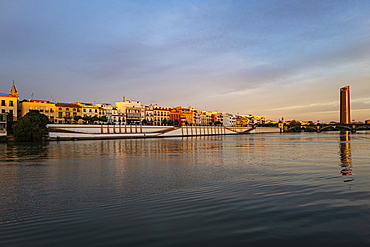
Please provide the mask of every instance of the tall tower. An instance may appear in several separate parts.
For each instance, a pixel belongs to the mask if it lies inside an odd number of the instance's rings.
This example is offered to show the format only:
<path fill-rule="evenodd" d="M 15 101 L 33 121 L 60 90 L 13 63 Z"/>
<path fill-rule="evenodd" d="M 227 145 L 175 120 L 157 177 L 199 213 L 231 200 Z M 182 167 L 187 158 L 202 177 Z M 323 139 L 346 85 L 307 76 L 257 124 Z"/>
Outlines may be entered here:
<path fill-rule="evenodd" d="M 349 124 L 351 123 L 350 116 L 350 86 L 345 86 L 340 89 L 340 123 L 345 124 Z"/>

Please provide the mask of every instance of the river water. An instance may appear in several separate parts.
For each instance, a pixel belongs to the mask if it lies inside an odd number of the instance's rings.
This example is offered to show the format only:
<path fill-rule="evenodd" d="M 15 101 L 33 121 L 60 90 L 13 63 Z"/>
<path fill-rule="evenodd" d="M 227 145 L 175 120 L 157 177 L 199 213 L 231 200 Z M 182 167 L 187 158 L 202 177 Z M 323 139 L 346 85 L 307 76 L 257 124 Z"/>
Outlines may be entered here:
<path fill-rule="evenodd" d="M 328 132 L 324 133 L 272 134 L 154 139 L 75 141 L 40 143 L 0 143 L 0 246 L 370 246 L 370 132 L 345 133 Z"/>

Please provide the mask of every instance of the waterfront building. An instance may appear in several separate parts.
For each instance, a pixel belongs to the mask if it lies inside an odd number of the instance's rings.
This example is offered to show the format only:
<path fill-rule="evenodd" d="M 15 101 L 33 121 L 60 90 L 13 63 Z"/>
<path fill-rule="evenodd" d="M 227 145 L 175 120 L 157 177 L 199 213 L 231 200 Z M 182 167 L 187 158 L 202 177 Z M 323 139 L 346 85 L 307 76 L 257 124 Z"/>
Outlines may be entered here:
<path fill-rule="evenodd" d="M 252 115 L 239 115 L 239 114 L 235 116 L 235 126 L 240 127 L 244 127 L 249 126 L 254 124 L 254 119 Z"/>
<path fill-rule="evenodd" d="M 222 125 L 226 127 L 230 127 L 233 126 L 233 121 L 234 119 L 232 115 L 227 113 L 224 113 L 222 117 Z"/>
<path fill-rule="evenodd" d="M 87 117 L 90 118 L 95 118 L 95 119 L 100 117 L 100 107 L 97 105 L 92 104 L 94 103 L 82 102 L 76 102 L 72 104 L 76 104 L 81 107 L 77 110 L 80 110 L 81 114 L 78 115 L 82 117 L 81 118 Z M 81 123 L 82 122 L 86 123 L 89 121 L 82 119 L 77 122 Z"/>
<path fill-rule="evenodd" d="M 101 117 L 106 117 L 107 119 L 106 123 L 110 124 L 113 123 L 113 110 L 115 107 L 108 103 L 104 103 L 100 104 L 96 104 L 96 105 L 98 108 L 98 116 Z"/>
<path fill-rule="evenodd" d="M 252 116 L 253 122 L 256 124 L 265 124 L 266 120 L 265 117 L 261 116 Z"/>
<path fill-rule="evenodd" d="M 18 113 L 18 92 L 13 82 L 8 94 L 0 94 L 0 114 L 7 114 L 9 113 L 13 115 L 13 121 L 17 121 Z"/>
<path fill-rule="evenodd" d="M 345 124 L 349 124 L 351 123 L 350 114 L 350 86 L 347 86 L 340 88 L 340 123 Z"/>
<path fill-rule="evenodd" d="M 172 110 L 171 108 L 169 115 L 170 113 L 169 117 L 170 115 L 170 119 L 174 124 L 175 125 L 179 125 L 181 122 L 180 112 L 177 110 L 175 109 L 177 108 L 173 108 Z"/>
<path fill-rule="evenodd" d="M 112 110 L 112 123 L 115 124 L 120 125 L 125 123 L 125 114 L 120 112 L 116 107 L 113 107 Z"/>
<path fill-rule="evenodd" d="M 205 111 L 201 111 L 200 118 L 200 125 L 203 126 L 208 126 L 210 121 L 211 121 L 211 114 Z"/>
<path fill-rule="evenodd" d="M 221 118 L 223 118 L 222 113 L 220 113 L 215 111 L 211 113 L 211 124 L 213 125 L 223 123 L 223 119 Z"/>
<path fill-rule="evenodd" d="M 55 103 L 55 113 L 56 111 L 55 119 L 55 123 L 64 124 L 76 123 L 75 119 L 73 119 L 77 116 L 83 117 L 82 116 L 82 111 L 81 113 L 82 106 L 76 103 Z"/>
<path fill-rule="evenodd" d="M 123 123 L 128 124 L 138 124 L 142 122 L 145 118 L 145 106 L 142 106 L 140 101 L 128 100 L 124 97 L 123 96 L 123 100 L 121 102 L 117 102 L 116 101 L 115 106 L 120 114 L 124 114 L 125 119 L 124 119 Z"/>
<path fill-rule="evenodd" d="M 165 107 L 157 107 L 153 109 L 153 115 L 154 125 L 160 126 L 164 122 L 168 122 L 170 119 L 170 110 L 172 109 Z"/>
<path fill-rule="evenodd" d="M 193 114 L 192 107 L 187 108 L 183 108 L 180 106 L 176 107 L 175 106 L 176 112 L 177 110 L 180 114 L 180 121 L 181 125 L 194 125 L 194 118 Z"/>
<path fill-rule="evenodd" d="M 158 105 L 156 104 L 154 105 L 152 104 L 148 106 L 145 106 L 145 116 L 146 124 L 149 125 L 154 125 L 154 112 L 153 112 L 155 108 L 158 108 Z"/>
<path fill-rule="evenodd" d="M 21 117 L 25 115 L 31 110 L 37 110 L 42 114 L 46 115 L 48 118 L 50 123 L 54 123 L 55 121 L 55 114 L 56 108 L 55 103 L 53 103 L 48 100 L 44 100 L 26 99 L 28 100 L 23 100 L 19 103 L 20 109 L 20 115 Z"/>

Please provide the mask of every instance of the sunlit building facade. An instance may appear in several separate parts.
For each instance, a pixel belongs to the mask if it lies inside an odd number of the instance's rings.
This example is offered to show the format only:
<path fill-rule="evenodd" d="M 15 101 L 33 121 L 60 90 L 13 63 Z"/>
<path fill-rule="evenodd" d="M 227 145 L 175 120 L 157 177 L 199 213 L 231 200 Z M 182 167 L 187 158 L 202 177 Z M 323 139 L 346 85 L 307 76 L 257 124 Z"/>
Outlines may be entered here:
<path fill-rule="evenodd" d="M 21 108 L 20 115 L 21 117 L 25 115 L 30 111 L 32 110 L 36 110 L 45 115 L 48 117 L 50 123 L 54 123 L 55 119 L 55 113 L 56 107 L 55 109 L 55 104 L 51 102 L 48 100 L 41 100 L 29 99 L 27 100 L 22 100 L 20 103 L 20 110 Z"/>
<path fill-rule="evenodd" d="M 340 123 L 345 124 L 349 124 L 351 123 L 350 114 L 350 86 L 345 86 L 340 89 Z"/>
<path fill-rule="evenodd" d="M 79 104 L 75 103 L 56 103 L 55 106 L 55 113 L 56 111 L 55 119 L 55 123 L 64 124 L 76 123 L 75 117 L 80 116 L 78 117 L 82 117 L 81 111 L 82 107 Z"/>
<path fill-rule="evenodd" d="M 16 88 L 15 87 L 14 83 L 13 83 L 8 95 L 0 95 L 0 114 L 7 114 L 9 113 L 13 115 L 13 121 L 15 121 L 17 120 L 18 112 L 17 114 L 18 108 L 18 93 Z"/>

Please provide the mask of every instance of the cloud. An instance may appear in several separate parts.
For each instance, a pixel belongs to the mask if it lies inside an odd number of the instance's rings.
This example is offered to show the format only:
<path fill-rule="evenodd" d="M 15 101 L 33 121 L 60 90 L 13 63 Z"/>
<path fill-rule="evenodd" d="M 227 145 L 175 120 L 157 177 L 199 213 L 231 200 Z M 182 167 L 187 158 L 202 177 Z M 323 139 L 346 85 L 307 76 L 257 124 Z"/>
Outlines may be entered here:
<path fill-rule="evenodd" d="M 0 79 L 5 82 L 15 79 L 26 96 L 31 90 L 44 98 L 49 96 L 51 90 L 60 99 L 75 101 L 82 97 L 86 100 L 115 101 L 124 95 L 148 102 L 159 101 L 168 106 L 172 105 L 187 104 L 234 112 L 279 115 L 283 112 L 287 114 L 314 114 L 321 111 L 335 111 L 331 103 L 338 100 L 338 87 L 348 83 L 353 85 L 353 99 L 364 98 L 367 87 L 370 47 L 368 7 L 369 3 L 306 1 L 176 1 L 136 2 L 128 1 L 110 2 L 92 1 L 91 3 L 62 1 L 32 2 L 2 1 L 1 5 L 0 40 Z"/>

